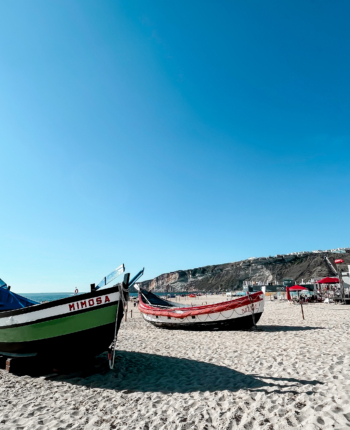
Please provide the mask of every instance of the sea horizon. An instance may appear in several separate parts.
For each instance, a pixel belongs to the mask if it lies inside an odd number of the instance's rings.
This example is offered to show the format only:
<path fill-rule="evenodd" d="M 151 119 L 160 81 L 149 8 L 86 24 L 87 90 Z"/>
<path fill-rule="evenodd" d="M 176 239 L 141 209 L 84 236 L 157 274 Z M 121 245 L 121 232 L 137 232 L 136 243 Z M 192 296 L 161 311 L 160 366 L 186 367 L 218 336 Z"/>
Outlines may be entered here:
<path fill-rule="evenodd" d="M 52 301 L 57 300 L 76 295 L 79 295 L 90 292 L 88 291 L 81 291 L 76 294 L 71 292 L 58 292 L 47 293 L 43 292 L 35 293 L 17 293 L 24 297 L 37 302 Z M 169 294 L 173 295 L 190 294 L 185 292 L 157 292 L 156 294 L 160 296 L 168 295 Z M 131 297 L 135 297 L 139 294 L 135 292 L 131 292 L 130 295 Z"/>

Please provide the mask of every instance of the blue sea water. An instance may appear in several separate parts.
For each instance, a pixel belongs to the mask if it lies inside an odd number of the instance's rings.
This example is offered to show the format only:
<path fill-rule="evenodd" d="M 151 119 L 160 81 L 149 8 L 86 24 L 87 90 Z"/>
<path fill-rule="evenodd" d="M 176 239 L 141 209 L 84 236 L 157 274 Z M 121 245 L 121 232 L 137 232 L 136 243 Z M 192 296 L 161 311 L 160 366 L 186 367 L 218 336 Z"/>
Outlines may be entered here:
<path fill-rule="evenodd" d="M 65 293 L 63 292 L 61 293 L 19 293 L 20 295 L 29 299 L 37 302 L 50 301 L 58 300 L 64 298 L 74 296 L 74 293 Z"/>

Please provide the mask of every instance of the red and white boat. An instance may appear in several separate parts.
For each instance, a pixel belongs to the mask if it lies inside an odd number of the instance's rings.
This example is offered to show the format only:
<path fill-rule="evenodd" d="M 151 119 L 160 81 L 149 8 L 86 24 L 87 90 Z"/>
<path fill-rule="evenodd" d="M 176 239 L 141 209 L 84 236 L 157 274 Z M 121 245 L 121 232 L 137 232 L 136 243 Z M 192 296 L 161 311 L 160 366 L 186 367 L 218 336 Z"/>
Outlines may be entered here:
<path fill-rule="evenodd" d="M 264 294 L 260 291 L 249 295 L 236 298 L 232 300 L 214 304 L 201 306 L 195 306 L 179 304 L 165 300 L 148 291 L 138 288 L 139 294 L 139 309 L 145 320 L 156 326 L 169 329 L 185 329 L 194 330 L 227 329 L 236 330 L 249 329 L 257 324 L 264 310 Z"/>

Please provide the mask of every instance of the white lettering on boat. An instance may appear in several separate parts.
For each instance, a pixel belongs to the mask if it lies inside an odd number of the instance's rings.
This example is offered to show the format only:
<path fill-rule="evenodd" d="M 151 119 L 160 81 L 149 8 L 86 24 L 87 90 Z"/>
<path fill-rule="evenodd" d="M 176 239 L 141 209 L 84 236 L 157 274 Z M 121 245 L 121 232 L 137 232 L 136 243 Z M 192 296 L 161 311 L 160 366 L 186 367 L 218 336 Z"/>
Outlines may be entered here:
<path fill-rule="evenodd" d="M 111 301 L 108 295 L 104 296 L 95 298 L 91 298 L 91 299 L 78 302 L 70 303 L 69 306 L 69 312 L 90 307 L 94 307 L 94 306 L 103 304 L 111 302 Z"/>

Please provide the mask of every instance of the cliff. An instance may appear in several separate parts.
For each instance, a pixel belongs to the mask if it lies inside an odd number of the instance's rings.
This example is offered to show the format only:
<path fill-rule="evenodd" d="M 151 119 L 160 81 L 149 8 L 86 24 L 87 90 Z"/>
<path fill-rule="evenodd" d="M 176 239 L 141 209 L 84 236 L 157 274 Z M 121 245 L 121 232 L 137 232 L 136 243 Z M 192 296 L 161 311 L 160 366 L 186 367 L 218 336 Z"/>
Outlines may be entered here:
<path fill-rule="evenodd" d="M 299 283 L 303 281 L 306 282 L 312 279 L 328 276 L 335 276 L 329 262 L 335 267 L 334 260 L 341 257 L 344 261 L 344 265 L 350 265 L 350 250 L 346 247 L 346 253 L 323 252 L 299 253 L 291 254 L 282 256 L 254 258 L 237 262 L 208 266 L 186 270 L 180 270 L 173 272 L 163 274 L 153 279 L 139 283 L 140 287 L 157 292 L 174 291 L 172 292 L 187 291 L 227 291 L 241 289 L 244 281 L 260 281 L 265 284 L 276 281 L 281 284 L 285 278 L 292 279 Z"/>

